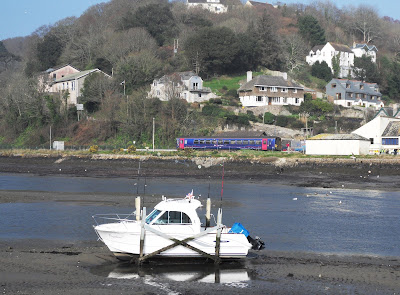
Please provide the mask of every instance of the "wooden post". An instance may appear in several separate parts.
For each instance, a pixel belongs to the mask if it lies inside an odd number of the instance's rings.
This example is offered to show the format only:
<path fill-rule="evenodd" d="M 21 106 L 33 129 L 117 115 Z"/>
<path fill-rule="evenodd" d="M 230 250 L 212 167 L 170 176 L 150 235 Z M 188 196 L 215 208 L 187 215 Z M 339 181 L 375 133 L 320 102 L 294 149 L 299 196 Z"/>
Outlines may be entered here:
<path fill-rule="evenodd" d="M 220 262 L 220 256 L 219 258 L 220 252 L 220 243 L 222 228 L 221 226 L 222 222 L 222 210 L 220 207 L 218 211 L 217 222 L 217 227 L 218 227 L 216 235 L 216 240 L 215 253 L 215 257 L 216 255 L 214 262 L 215 264 L 219 264 Z"/>
<path fill-rule="evenodd" d="M 140 252 L 139 265 L 141 262 L 140 257 L 141 259 L 144 255 L 143 251 L 144 245 L 145 231 L 145 227 L 146 211 L 146 207 L 144 207 L 143 210 L 142 214 L 141 227 L 140 244 Z"/>
<path fill-rule="evenodd" d="M 140 219 L 140 196 L 136 197 L 135 201 L 136 215 L 136 221 L 139 221 Z"/>
<path fill-rule="evenodd" d="M 209 197 L 207 198 L 206 209 L 206 226 L 207 228 L 210 227 L 210 223 L 211 209 L 211 201 Z"/>

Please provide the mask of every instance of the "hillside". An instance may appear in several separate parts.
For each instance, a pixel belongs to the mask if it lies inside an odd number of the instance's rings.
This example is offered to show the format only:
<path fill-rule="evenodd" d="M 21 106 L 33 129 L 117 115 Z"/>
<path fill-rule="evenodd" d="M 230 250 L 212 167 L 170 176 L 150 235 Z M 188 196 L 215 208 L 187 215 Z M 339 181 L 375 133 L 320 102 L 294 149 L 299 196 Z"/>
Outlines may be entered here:
<path fill-rule="evenodd" d="M 182 1 L 146 0 L 114 0 L 92 6 L 81 17 L 63 19 L 53 25 L 40 27 L 31 36 L 0 41 L 0 146 L 38 147 L 49 145 L 51 127 L 52 140 L 62 140 L 71 145 L 105 144 L 110 146 L 125 147 L 134 142 L 139 147 L 148 145 L 151 140 L 154 120 L 157 146 L 174 147 L 176 137 L 182 135 L 206 136 L 227 125 L 248 128 L 253 124 L 263 122 L 296 130 L 306 126 L 299 114 L 313 107 L 308 123 L 318 132 L 332 131 L 337 120 L 343 132 L 350 131 L 366 120 L 354 118 L 340 118 L 342 110 L 334 108 L 327 111 L 326 102 L 317 102 L 298 108 L 289 108 L 282 113 L 242 112 L 236 93 L 240 81 L 248 70 L 260 73 L 267 69 L 288 72 L 289 76 L 307 87 L 323 90 L 326 81 L 318 77 L 305 62 L 305 56 L 314 45 L 329 41 L 349 45 L 356 41 L 375 45 L 379 49 L 378 60 L 371 76 L 365 79 L 376 79 L 387 103 L 396 102 L 400 99 L 400 63 L 397 57 L 400 52 L 400 44 L 396 42 L 400 33 L 400 22 L 386 17 L 380 18 L 372 7 L 364 5 L 351 9 L 339 9 L 330 2 L 314 2 L 310 5 L 294 4 L 277 6 L 265 5 L 258 8 L 232 5 L 227 13 L 216 14 L 200 9 L 188 9 Z M 152 81 L 168 73 L 197 70 L 207 86 L 222 97 L 203 105 L 188 103 L 178 98 L 167 102 L 146 98 Z M 85 111 L 78 113 L 75 106 L 67 106 L 68 93 L 59 94 L 46 92 L 38 78 L 43 71 L 68 63 L 81 71 L 97 68 L 110 75 L 112 79 L 103 79 L 93 75 L 86 83 L 78 101 L 85 105 Z M 358 24 L 367 21 L 368 26 L 360 30 Z"/>

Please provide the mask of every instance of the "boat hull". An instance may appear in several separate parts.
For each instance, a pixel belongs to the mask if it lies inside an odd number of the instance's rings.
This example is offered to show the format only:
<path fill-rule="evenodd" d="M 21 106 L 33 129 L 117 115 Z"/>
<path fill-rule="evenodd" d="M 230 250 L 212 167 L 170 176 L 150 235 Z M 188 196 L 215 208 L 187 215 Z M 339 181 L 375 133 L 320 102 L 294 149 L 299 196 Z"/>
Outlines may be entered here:
<path fill-rule="evenodd" d="M 105 224 L 94 227 L 99 237 L 114 254 L 120 259 L 127 256 L 140 254 L 140 233 L 141 229 L 139 223 L 129 223 L 125 224 Z M 221 235 L 220 252 L 220 258 L 241 258 L 246 257 L 251 246 L 244 234 L 230 233 L 228 228 L 224 228 Z M 150 231 L 146 231 L 144 241 L 143 254 L 147 255 L 173 244 L 172 240 L 162 237 Z M 189 245 L 198 249 L 210 255 L 215 255 L 216 239 L 216 228 L 215 230 L 188 242 Z M 182 245 L 178 245 L 174 247 L 158 254 L 158 256 L 167 257 L 185 258 L 190 257 L 200 257 L 203 255 Z M 184 240 L 193 236 L 198 233 L 173 234 L 173 238 L 180 240 Z"/>

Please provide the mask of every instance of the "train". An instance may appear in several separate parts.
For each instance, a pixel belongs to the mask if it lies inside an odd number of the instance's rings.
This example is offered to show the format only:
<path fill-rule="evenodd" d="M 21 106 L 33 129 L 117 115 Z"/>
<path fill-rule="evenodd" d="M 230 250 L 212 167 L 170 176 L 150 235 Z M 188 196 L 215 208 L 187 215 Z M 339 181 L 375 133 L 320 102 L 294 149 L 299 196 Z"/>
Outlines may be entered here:
<path fill-rule="evenodd" d="M 237 150 L 248 149 L 252 150 L 275 151 L 282 151 L 282 141 L 280 137 L 263 137 L 241 138 L 233 138 L 209 137 L 205 138 L 201 137 L 187 137 L 183 138 L 176 138 L 176 145 L 178 150 L 182 150 L 188 148 L 193 149 L 197 149 L 232 150 Z"/>

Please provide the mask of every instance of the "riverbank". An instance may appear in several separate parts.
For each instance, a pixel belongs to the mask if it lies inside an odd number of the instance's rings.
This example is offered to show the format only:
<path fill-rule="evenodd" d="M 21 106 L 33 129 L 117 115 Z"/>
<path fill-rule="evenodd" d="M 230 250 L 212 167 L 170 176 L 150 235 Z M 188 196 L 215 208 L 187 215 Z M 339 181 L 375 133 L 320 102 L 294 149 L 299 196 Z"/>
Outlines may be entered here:
<path fill-rule="evenodd" d="M 92 155 L 66 156 L 54 154 L 55 155 L 20 155 L 0 156 L 0 173 L 20 173 L 40 175 L 52 175 L 106 178 L 119 177 L 134 179 L 139 177 L 154 178 L 189 178 L 202 180 L 213 179 L 220 179 L 222 174 L 222 162 L 224 166 L 225 179 L 239 181 L 256 182 L 307 187 L 340 188 L 383 190 L 398 190 L 400 186 L 400 159 L 395 157 L 354 159 L 344 158 L 287 158 L 269 157 L 252 160 L 248 159 L 197 157 L 192 158 L 178 157 L 133 156 L 125 155 Z"/>

